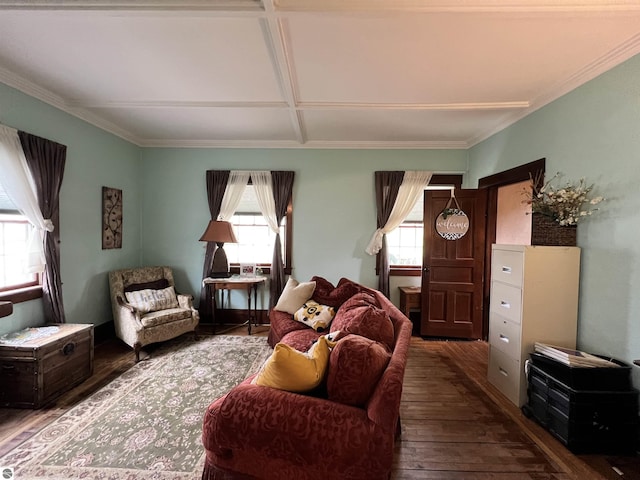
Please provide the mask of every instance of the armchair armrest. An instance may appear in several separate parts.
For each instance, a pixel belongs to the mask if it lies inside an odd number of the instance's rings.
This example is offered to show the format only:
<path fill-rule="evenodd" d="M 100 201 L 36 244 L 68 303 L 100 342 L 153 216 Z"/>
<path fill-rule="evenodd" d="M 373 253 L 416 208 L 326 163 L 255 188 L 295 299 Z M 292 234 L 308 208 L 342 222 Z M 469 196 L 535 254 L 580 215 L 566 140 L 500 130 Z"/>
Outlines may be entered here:
<path fill-rule="evenodd" d="M 229 457 L 233 451 L 252 450 L 263 453 L 270 457 L 285 458 L 296 463 L 302 462 L 307 465 L 317 465 L 329 461 L 333 466 L 342 465 L 346 471 L 361 461 L 387 463 L 393 456 L 393 437 L 384 434 L 374 422 L 370 421 L 365 410 L 327 400 L 255 385 L 243 383 L 233 389 L 225 396 L 210 405 L 205 415 L 202 441 L 205 448 L 223 457 Z"/>
<path fill-rule="evenodd" d="M 132 314 L 135 315 L 139 313 L 137 309 L 132 305 L 127 302 L 126 301 L 121 295 L 116 295 L 116 301 L 119 307 L 121 307 L 127 310 Z"/>
<path fill-rule="evenodd" d="M 182 308 L 189 309 L 193 309 L 193 297 L 192 295 L 182 294 L 177 294 L 177 298 L 179 306 Z"/>
<path fill-rule="evenodd" d="M 125 301 L 121 295 L 116 295 L 116 300 L 118 307 L 120 311 L 120 320 L 124 320 L 129 319 L 133 324 L 136 331 L 142 330 L 143 326 L 140 317 L 140 311 L 130 304 Z"/>

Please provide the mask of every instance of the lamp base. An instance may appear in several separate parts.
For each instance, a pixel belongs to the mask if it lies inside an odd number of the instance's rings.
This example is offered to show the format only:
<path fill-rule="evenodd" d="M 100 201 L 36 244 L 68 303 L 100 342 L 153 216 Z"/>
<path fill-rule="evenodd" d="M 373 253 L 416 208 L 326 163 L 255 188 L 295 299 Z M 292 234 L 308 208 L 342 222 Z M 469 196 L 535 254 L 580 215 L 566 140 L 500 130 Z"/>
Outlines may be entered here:
<path fill-rule="evenodd" d="M 229 271 L 229 267 L 226 254 L 223 248 L 223 243 L 217 243 L 217 247 L 214 254 L 212 265 L 212 270 L 210 276 L 212 278 L 227 278 L 231 276 L 231 274 Z"/>

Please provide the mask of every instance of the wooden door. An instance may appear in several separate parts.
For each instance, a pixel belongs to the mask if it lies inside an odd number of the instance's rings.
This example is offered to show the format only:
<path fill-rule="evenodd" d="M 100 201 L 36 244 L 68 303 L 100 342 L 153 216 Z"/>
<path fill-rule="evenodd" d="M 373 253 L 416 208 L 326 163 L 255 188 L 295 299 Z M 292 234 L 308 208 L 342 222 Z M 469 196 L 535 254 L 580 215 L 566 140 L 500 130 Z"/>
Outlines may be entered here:
<path fill-rule="evenodd" d="M 483 326 L 483 291 L 485 235 L 486 223 L 486 190 L 455 189 L 455 195 L 458 203 L 469 219 L 469 230 L 465 236 L 457 240 L 445 240 L 435 230 L 435 220 L 445 207 L 451 196 L 450 191 L 426 191 L 424 197 L 424 237 L 422 283 L 421 335 L 426 336 L 475 339 L 482 338 Z"/>

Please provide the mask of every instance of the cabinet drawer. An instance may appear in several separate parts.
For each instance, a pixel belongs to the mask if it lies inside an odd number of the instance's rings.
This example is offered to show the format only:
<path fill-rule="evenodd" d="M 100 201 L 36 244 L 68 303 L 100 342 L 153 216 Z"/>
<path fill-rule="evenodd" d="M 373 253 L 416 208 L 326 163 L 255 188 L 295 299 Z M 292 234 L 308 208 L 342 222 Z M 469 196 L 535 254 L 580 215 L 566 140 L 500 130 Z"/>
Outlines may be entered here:
<path fill-rule="evenodd" d="M 494 281 L 492 282 L 490 298 L 490 312 L 495 313 L 518 324 L 521 323 L 522 294 L 520 288 Z"/>
<path fill-rule="evenodd" d="M 518 406 L 521 406 L 520 397 L 520 375 L 523 374 L 520 370 L 520 361 L 512 358 L 491 345 L 488 370 L 488 380 L 496 387 L 510 400 Z"/>
<path fill-rule="evenodd" d="M 522 286 L 523 280 L 523 273 L 524 253 L 519 251 L 494 249 L 492 253 L 492 272 L 491 270 L 492 279 L 515 286 Z"/>
<path fill-rule="evenodd" d="M 489 342 L 492 348 L 496 348 L 513 358 L 520 358 L 520 351 L 521 325 L 520 325 L 495 314 L 490 314 L 489 337 Z"/>

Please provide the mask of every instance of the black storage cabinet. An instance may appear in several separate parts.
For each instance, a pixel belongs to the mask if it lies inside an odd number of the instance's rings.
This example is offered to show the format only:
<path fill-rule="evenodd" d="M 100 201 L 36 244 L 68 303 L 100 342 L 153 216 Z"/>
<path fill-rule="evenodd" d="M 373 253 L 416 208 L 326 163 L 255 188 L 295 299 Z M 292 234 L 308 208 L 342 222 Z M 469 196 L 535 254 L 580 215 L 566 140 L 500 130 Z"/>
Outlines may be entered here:
<path fill-rule="evenodd" d="M 630 387 L 630 367 L 617 361 L 619 368 L 590 368 L 570 367 L 540 354 L 532 354 L 529 365 L 528 384 L 528 402 L 523 407 L 523 412 L 534 419 L 548 430 L 574 453 L 630 453 L 635 452 L 637 445 L 638 413 L 638 391 Z"/>

